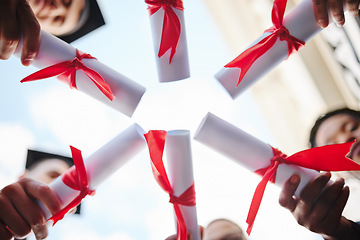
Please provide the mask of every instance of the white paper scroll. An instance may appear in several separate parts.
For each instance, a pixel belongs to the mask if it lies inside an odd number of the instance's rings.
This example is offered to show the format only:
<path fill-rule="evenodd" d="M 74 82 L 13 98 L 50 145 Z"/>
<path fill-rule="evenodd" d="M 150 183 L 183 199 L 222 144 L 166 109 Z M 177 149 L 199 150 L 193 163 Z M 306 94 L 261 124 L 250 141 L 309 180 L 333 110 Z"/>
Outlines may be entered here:
<path fill-rule="evenodd" d="M 181 26 L 180 38 L 178 44 L 175 55 L 174 55 L 170 64 L 169 63 L 171 50 L 168 50 L 163 56 L 159 58 L 158 56 L 161 40 L 163 26 L 164 16 L 164 11 L 162 7 L 155 13 L 150 16 L 150 22 L 152 34 L 158 76 L 159 82 L 170 82 L 184 79 L 190 77 L 190 72 L 188 56 L 184 16 L 184 11 L 182 11 L 172 7 L 172 8 L 179 19 Z"/>
<path fill-rule="evenodd" d="M 86 66 L 94 70 L 100 74 L 110 87 L 115 99 L 111 101 L 99 90 L 83 71 L 79 70 L 76 73 L 76 84 L 78 89 L 83 92 L 128 116 L 132 116 L 146 89 L 142 86 L 112 69 L 95 59 L 88 59 L 84 58 L 82 61 Z M 71 62 L 76 56 L 76 50 L 74 47 L 58 38 L 44 31 L 41 31 L 41 39 L 39 52 L 33 63 L 33 65 L 41 69 L 61 62 L 70 60 Z M 15 54 L 19 59 L 21 55 L 22 45 L 22 40 L 16 49 Z M 30 83 L 22 83 L 26 85 Z"/>
<path fill-rule="evenodd" d="M 233 99 L 237 98 L 238 96 L 263 76 L 287 58 L 288 54 L 288 49 L 287 42 L 277 39 L 277 40 L 273 47 L 256 60 L 252 65 L 243 78 L 238 87 L 236 87 L 241 70 L 238 68 L 223 68 L 214 76 L 223 86 L 226 89 Z M 317 23 L 313 10 L 313 5 L 312 0 L 304 0 L 296 6 L 284 17 L 283 24 L 289 31 L 291 35 L 305 42 L 309 41 L 312 37 L 322 29 Z M 254 45 L 269 35 L 271 33 L 265 33 L 257 39 L 251 46 Z"/>
<path fill-rule="evenodd" d="M 165 148 L 164 150 L 167 160 L 168 177 L 171 185 L 174 191 L 174 196 L 179 196 L 191 186 L 194 182 L 193 171 L 192 157 L 190 141 L 190 132 L 187 130 L 176 130 L 172 131 L 168 131 L 165 143 Z M 200 235 L 200 229 L 197 222 L 196 206 L 185 206 L 179 205 L 184 218 L 187 230 L 191 233 L 192 240 L 201 240 Z"/>
<path fill-rule="evenodd" d="M 145 132 L 139 125 L 133 124 L 109 142 L 86 159 L 84 161 L 85 166 L 89 180 L 89 189 L 94 190 L 104 181 L 113 174 L 127 162 L 143 149 L 147 146 L 143 135 Z M 62 208 L 67 205 L 79 195 L 79 191 L 73 189 L 64 184 L 60 176 L 48 185 L 56 192 L 62 203 Z M 47 208 L 40 202 L 39 203 L 45 214 L 48 219 L 51 215 Z"/>
<path fill-rule="evenodd" d="M 201 123 L 195 134 L 194 139 L 228 157 L 247 169 L 253 172 L 259 169 L 264 168 L 270 165 L 270 161 L 273 157 L 271 146 L 248 134 L 237 127 L 216 116 L 212 113 L 208 113 Z M 295 196 L 300 196 L 300 194 L 305 185 L 319 174 L 317 171 L 303 168 L 295 165 L 280 164 L 277 170 L 275 184 L 281 187 L 293 174 L 297 174 L 301 177 L 301 181 L 295 193 Z"/>

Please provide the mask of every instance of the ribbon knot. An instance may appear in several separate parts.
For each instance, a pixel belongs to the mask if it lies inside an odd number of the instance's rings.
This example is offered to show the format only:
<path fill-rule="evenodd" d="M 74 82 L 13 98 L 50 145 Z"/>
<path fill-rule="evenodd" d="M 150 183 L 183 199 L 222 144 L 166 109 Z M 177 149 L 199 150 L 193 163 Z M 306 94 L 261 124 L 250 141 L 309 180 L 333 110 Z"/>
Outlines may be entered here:
<path fill-rule="evenodd" d="M 272 164 L 274 162 L 278 162 L 279 164 L 286 163 L 286 161 L 287 155 L 283 153 L 279 150 L 275 148 L 272 148 L 274 157 L 271 160 Z"/>
<path fill-rule="evenodd" d="M 231 68 L 239 68 L 241 69 L 239 78 L 236 87 L 238 86 L 247 72 L 255 61 L 273 47 L 276 42 L 279 36 L 280 41 L 287 41 L 288 45 L 288 57 L 293 53 L 297 51 L 300 47 L 305 45 L 305 42 L 289 34 L 289 30 L 283 25 L 283 18 L 287 2 L 287 0 L 275 0 L 273 5 L 272 12 L 272 18 L 273 26 L 264 32 L 271 32 L 271 34 L 266 37 L 256 44 L 251 47 L 247 49 L 232 61 L 224 67 Z"/>
<path fill-rule="evenodd" d="M 86 190 L 82 190 L 80 194 L 81 197 L 83 198 L 87 196 L 87 195 L 94 196 L 96 192 L 95 190 L 85 189 Z"/>
<path fill-rule="evenodd" d="M 284 163 L 287 164 L 297 165 L 302 167 L 319 171 L 341 171 L 360 170 L 360 165 L 348 158 L 346 156 L 354 142 L 349 142 L 347 143 L 330 145 L 308 149 L 294 154 L 290 156 L 288 156 L 279 150 L 272 147 L 273 153 L 273 157 L 270 161 L 270 166 L 255 171 L 255 173 L 262 175 L 262 179 L 255 190 L 246 221 L 248 224 L 247 233 L 250 235 L 257 213 L 259 209 L 264 192 L 268 181 L 275 182 L 276 178 L 276 172 L 279 165 Z"/>
<path fill-rule="evenodd" d="M 71 210 L 80 204 L 83 198 L 84 198 L 88 195 L 92 196 L 95 194 L 95 190 L 89 190 L 89 182 L 86 170 L 81 153 L 81 151 L 77 149 L 72 146 L 70 146 L 74 163 L 74 166 L 72 167 L 66 172 L 62 175 L 62 179 L 63 183 L 72 189 L 80 191 L 79 195 L 71 202 L 61 210 L 50 218 L 48 220 L 52 220 L 54 225 L 60 220 Z"/>
<path fill-rule="evenodd" d="M 40 70 L 28 76 L 21 80 L 21 83 L 26 82 L 49 78 L 57 76 L 65 79 L 69 82 L 70 88 L 74 88 L 77 89 L 76 82 L 76 74 L 77 70 L 82 70 L 97 87 L 106 97 L 112 101 L 115 97 L 112 92 L 109 86 L 99 73 L 83 64 L 82 61 L 84 58 L 91 59 L 97 59 L 88 54 L 83 53 L 76 49 L 76 56 L 73 60 L 61 62 L 50 66 Z"/>
<path fill-rule="evenodd" d="M 165 5 L 162 7 L 167 6 L 172 6 L 170 5 L 176 6 L 176 0 L 162 0 L 162 4 Z"/>
<path fill-rule="evenodd" d="M 289 31 L 286 27 L 282 26 L 281 27 L 275 30 L 274 33 L 274 34 L 278 35 L 280 40 L 283 41 L 288 40 L 288 39 L 290 35 Z"/>
<path fill-rule="evenodd" d="M 187 230 L 185 222 L 179 205 L 190 206 L 195 206 L 196 204 L 194 183 L 177 198 L 173 193 L 174 191 L 171 185 L 166 172 L 162 159 L 165 143 L 167 132 L 159 130 L 152 130 L 145 134 L 144 133 L 148 146 L 151 160 L 151 164 L 154 177 L 157 182 L 164 191 L 168 193 L 170 198 L 169 202 L 173 204 L 176 216 L 177 222 L 177 240 L 187 240 Z"/>
<path fill-rule="evenodd" d="M 174 195 L 172 193 L 170 194 L 169 195 L 170 198 L 169 203 L 176 204 L 178 203 L 179 199 L 179 198 Z"/>
<path fill-rule="evenodd" d="M 169 65 L 171 63 L 172 59 L 176 52 L 177 46 L 180 38 L 181 28 L 181 24 L 179 19 L 173 9 L 174 8 L 178 9 L 182 11 L 184 10 L 182 0 L 145 0 L 145 2 L 148 6 L 148 9 L 150 16 L 157 12 L 161 7 L 164 11 L 164 15 L 162 32 L 160 45 L 158 55 L 159 58 L 163 56 L 167 51 L 171 49 L 169 61 Z"/>
<path fill-rule="evenodd" d="M 84 65 L 79 58 L 76 57 L 76 58 L 71 61 L 71 62 L 74 66 L 74 67 L 76 70 L 84 68 Z"/>
<path fill-rule="evenodd" d="M 279 164 L 286 163 L 287 163 L 286 158 L 287 160 L 287 155 L 283 153 L 277 149 L 276 148 L 272 148 L 273 152 L 273 157 L 270 161 L 270 165 L 264 168 L 256 170 L 255 173 L 256 173 L 261 176 L 265 177 L 266 174 L 269 174 L 271 176 L 268 176 L 268 181 L 272 182 L 273 183 L 275 182 L 276 174 L 276 170 Z"/>
<path fill-rule="evenodd" d="M 162 5 L 162 9 L 165 11 L 171 11 L 172 9 L 171 10 L 172 4 L 170 3 L 165 3 Z"/>

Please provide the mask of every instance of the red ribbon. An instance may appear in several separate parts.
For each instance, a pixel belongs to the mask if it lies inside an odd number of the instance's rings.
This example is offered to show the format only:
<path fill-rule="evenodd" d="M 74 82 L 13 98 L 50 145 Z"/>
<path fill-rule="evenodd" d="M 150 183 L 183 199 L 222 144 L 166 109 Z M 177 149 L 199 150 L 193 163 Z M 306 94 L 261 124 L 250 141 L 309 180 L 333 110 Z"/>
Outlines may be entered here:
<path fill-rule="evenodd" d="M 71 61 L 66 61 L 55 64 L 40 70 L 28 76 L 21 80 L 21 83 L 26 82 L 38 80 L 52 77 L 56 76 L 63 77 L 69 80 L 70 88 L 74 88 L 77 89 L 76 82 L 76 71 L 81 70 L 90 78 L 103 94 L 112 101 L 115 98 L 109 86 L 99 73 L 94 70 L 89 68 L 82 63 L 82 59 L 86 58 L 91 59 L 97 59 L 88 54 L 83 53 L 76 49 L 76 57 Z"/>
<path fill-rule="evenodd" d="M 231 68 L 240 68 L 241 70 L 239 78 L 236 86 L 238 86 L 245 75 L 255 61 L 270 49 L 274 45 L 278 38 L 282 41 L 287 41 L 288 47 L 288 57 L 293 53 L 297 51 L 301 47 L 305 45 L 305 42 L 291 35 L 288 30 L 283 24 L 283 18 L 287 2 L 287 0 L 275 0 L 273 5 L 272 12 L 272 18 L 273 26 L 264 32 L 272 32 L 272 33 L 253 46 L 249 48 L 243 52 L 237 57 L 232 61 L 224 67 Z"/>
<path fill-rule="evenodd" d="M 268 167 L 254 171 L 263 177 L 256 189 L 251 203 L 246 222 L 248 223 L 247 233 L 250 235 L 256 215 L 257 213 L 268 181 L 275 182 L 277 169 L 280 163 L 291 164 L 319 171 L 341 171 L 360 170 L 360 165 L 345 156 L 349 152 L 351 145 L 355 142 L 349 142 L 349 143 L 329 145 L 313 148 L 295 153 L 294 155 L 288 156 L 277 149 L 272 148 L 274 157 L 270 160 L 270 164 Z"/>
<path fill-rule="evenodd" d="M 90 190 L 89 185 L 87 173 L 85 167 L 81 153 L 81 151 L 71 146 L 70 146 L 74 163 L 74 166 L 72 167 L 66 172 L 62 176 L 62 180 L 64 184 L 73 189 L 80 191 L 79 195 L 71 202 L 61 210 L 51 217 L 48 221 L 51 220 L 53 221 L 53 225 L 55 225 L 57 221 L 61 220 L 67 213 L 75 207 L 79 205 L 83 198 L 84 198 L 88 195 L 94 196 L 96 190 Z"/>
<path fill-rule="evenodd" d="M 164 148 L 167 132 L 160 130 L 152 130 L 145 134 L 144 135 L 147 141 L 148 146 L 150 155 L 153 174 L 156 180 L 162 189 L 169 194 L 170 198 L 169 202 L 173 204 L 175 212 L 177 219 L 177 240 L 187 240 L 187 231 L 184 219 L 180 209 L 179 205 L 190 206 L 195 206 L 196 204 L 194 183 L 185 191 L 181 195 L 177 197 L 173 194 L 173 190 L 170 184 L 162 159 Z"/>
<path fill-rule="evenodd" d="M 169 65 L 171 62 L 173 57 L 176 52 L 176 49 L 179 41 L 181 29 L 181 25 L 178 17 L 172 8 L 174 8 L 184 11 L 182 0 L 144 0 L 148 5 L 148 9 L 150 16 L 155 13 L 162 7 L 164 11 L 164 16 L 162 33 L 160 46 L 158 56 L 159 58 L 163 56 L 170 48 L 171 50 L 170 58 L 169 61 Z"/>

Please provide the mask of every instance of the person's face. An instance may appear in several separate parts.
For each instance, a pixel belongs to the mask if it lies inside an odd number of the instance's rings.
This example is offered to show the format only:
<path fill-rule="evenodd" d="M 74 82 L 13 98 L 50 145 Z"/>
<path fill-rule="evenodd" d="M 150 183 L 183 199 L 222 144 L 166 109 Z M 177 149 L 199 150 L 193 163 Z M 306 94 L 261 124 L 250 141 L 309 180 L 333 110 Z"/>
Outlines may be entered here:
<path fill-rule="evenodd" d="M 71 32 L 76 26 L 79 20 L 80 16 L 85 4 L 85 0 L 29 0 L 29 3 L 36 17 L 40 24 L 42 29 L 50 33 L 59 36 Z"/>
<path fill-rule="evenodd" d="M 246 239 L 243 235 L 243 234 L 240 228 L 231 222 L 224 220 L 217 220 L 209 225 L 204 231 L 204 240 L 246 240 Z"/>
<path fill-rule="evenodd" d="M 69 169 L 69 165 L 65 162 L 63 160 L 55 159 L 47 159 L 42 161 L 34 167 L 27 171 L 24 176 L 30 178 L 41 181 L 47 184 L 51 182 L 63 173 Z"/>
<path fill-rule="evenodd" d="M 315 137 L 315 142 L 317 146 L 322 146 L 326 145 L 343 143 L 355 140 L 357 140 L 351 149 L 350 153 L 347 156 L 357 163 L 360 163 L 360 119 L 357 119 L 346 114 L 340 114 L 329 118 L 324 121 L 320 126 Z"/>

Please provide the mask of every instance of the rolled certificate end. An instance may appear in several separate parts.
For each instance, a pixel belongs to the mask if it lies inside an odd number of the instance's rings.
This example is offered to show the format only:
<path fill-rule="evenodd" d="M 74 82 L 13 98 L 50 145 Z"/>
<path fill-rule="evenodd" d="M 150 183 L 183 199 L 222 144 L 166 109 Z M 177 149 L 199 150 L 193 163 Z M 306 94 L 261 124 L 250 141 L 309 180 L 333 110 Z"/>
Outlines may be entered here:
<path fill-rule="evenodd" d="M 215 74 L 215 77 L 230 95 L 234 99 L 236 98 L 258 80 L 278 65 L 288 57 L 288 46 L 287 41 L 280 41 L 279 37 L 271 48 L 258 58 L 253 63 L 244 76 L 238 86 L 237 85 L 240 76 L 241 68 L 231 68 L 225 67 Z M 313 10 L 312 1 L 310 0 L 304 0 L 296 6 L 284 17 L 283 24 L 288 30 L 290 35 L 304 42 L 308 41 L 317 33 L 321 30 L 315 18 Z M 266 37 L 270 35 L 270 32 L 265 32 L 249 46 L 249 48 L 257 44 Z"/>
<path fill-rule="evenodd" d="M 83 62 L 89 67 L 97 71 L 105 80 L 109 85 L 112 92 L 115 97 L 111 102 L 104 94 L 102 94 L 96 86 L 96 85 L 89 81 L 84 72 L 78 71 L 77 76 L 77 86 L 78 90 L 94 98 L 120 112 L 130 117 L 132 116 L 136 109 L 140 101 L 146 90 L 145 88 L 127 77 L 96 60 L 92 59 L 84 59 Z"/>
<path fill-rule="evenodd" d="M 76 88 L 82 92 L 98 100 L 120 112 L 130 117 L 131 117 L 146 90 L 144 87 L 94 59 L 88 58 L 84 58 L 79 60 L 88 68 L 98 73 L 109 86 L 114 97 L 112 101 L 101 91 L 85 72 L 80 69 L 76 70 Z M 44 31 L 41 31 L 41 40 L 38 54 L 33 63 L 33 65 L 41 69 L 61 63 L 61 62 L 72 61 L 77 57 L 76 53 L 76 49 L 69 44 L 54 36 Z M 22 40 L 15 51 L 15 56 L 20 58 L 22 46 Z M 70 79 L 61 74 L 58 78 L 64 82 L 69 83 Z"/>
<path fill-rule="evenodd" d="M 186 36 L 184 16 L 184 11 L 171 7 L 176 15 L 180 22 L 180 34 L 176 49 L 175 55 L 171 56 L 172 49 L 167 50 L 165 54 L 159 57 L 159 51 L 161 44 L 163 32 L 164 12 L 163 8 L 161 8 L 156 12 L 150 16 L 150 22 L 154 47 L 157 70 L 159 82 L 171 82 L 185 79 L 190 77 L 190 70 L 188 56 L 188 52 Z M 171 33 L 166 35 L 171 35 Z"/>
<path fill-rule="evenodd" d="M 249 88 L 272 68 L 279 64 L 281 62 L 287 58 L 287 52 L 281 56 L 276 56 L 270 53 L 282 53 L 280 52 L 272 52 L 276 50 L 272 49 L 271 48 L 271 52 L 268 52 L 258 59 L 251 67 L 243 78 L 238 86 L 236 86 L 238 82 L 241 70 L 238 68 L 229 68 L 223 67 L 219 72 L 215 74 L 215 77 L 233 99 L 235 99 Z M 277 48 L 275 44 L 273 48 Z M 280 42 L 279 45 L 283 45 Z"/>
<path fill-rule="evenodd" d="M 252 136 L 235 126 L 211 113 L 208 113 L 199 126 L 195 134 L 194 139 L 231 159 L 252 172 L 266 167 L 270 165 L 270 161 L 274 156 L 271 146 Z M 305 185 L 319 174 L 317 171 L 307 169 L 294 165 L 280 164 L 276 175 L 275 184 L 281 187 L 293 174 L 298 174 L 301 178 L 300 184 L 294 196 L 299 196 Z"/>
<path fill-rule="evenodd" d="M 172 131 L 168 131 L 165 144 L 165 151 L 167 159 L 168 175 L 170 183 L 173 188 L 175 196 L 179 196 L 187 190 L 194 183 L 193 170 L 192 157 L 190 139 L 190 132 L 187 130 L 176 130 Z M 182 212 L 188 232 L 190 232 L 193 240 L 201 240 L 200 233 L 200 229 L 198 225 L 197 219 L 196 206 L 185 206 L 179 205 Z"/>
<path fill-rule="evenodd" d="M 113 174 L 138 153 L 145 148 L 146 144 L 143 134 L 146 132 L 137 124 L 133 124 L 118 135 L 109 142 L 86 159 L 84 161 L 85 166 L 89 182 L 89 186 L 90 190 L 94 190 L 104 181 Z M 64 183 L 61 176 L 60 176 L 48 185 L 56 192 L 62 203 L 62 208 L 66 206 L 78 196 L 80 192 L 71 188 Z M 52 216 L 51 215 L 47 208 L 39 201 L 40 206 L 44 212 L 47 219 Z"/>
<path fill-rule="evenodd" d="M 90 189 L 95 189 L 106 179 L 113 174 L 125 164 L 142 150 L 146 147 L 146 142 L 144 136 L 145 131 L 137 124 L 133 124 L 130 126 L 86 159 L 85 164 L 88 174 L 90 181 Z"/>

